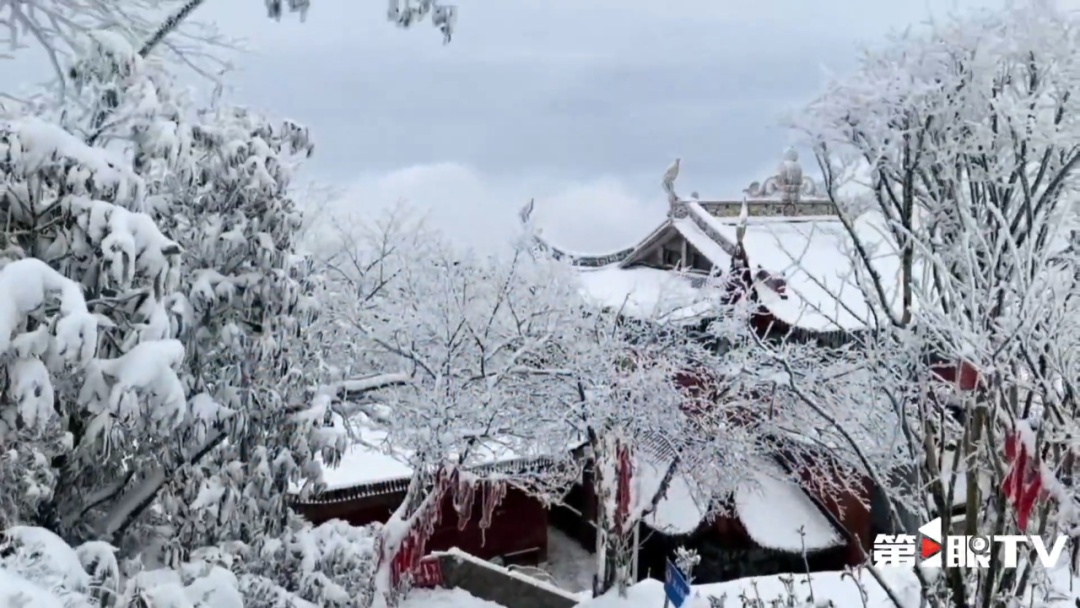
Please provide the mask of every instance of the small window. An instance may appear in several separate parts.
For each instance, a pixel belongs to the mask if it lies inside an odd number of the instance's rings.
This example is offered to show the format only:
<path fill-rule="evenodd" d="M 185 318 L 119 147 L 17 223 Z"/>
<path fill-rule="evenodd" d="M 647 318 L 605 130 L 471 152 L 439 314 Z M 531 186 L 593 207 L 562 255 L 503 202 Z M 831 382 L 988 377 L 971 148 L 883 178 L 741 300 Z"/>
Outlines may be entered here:
<path fill-rule="evenodd" d="M 706 257 L 699 253 L 696 252 L 692 254 L 692 268 L 706 272 L 710 272 L 712 269 L 712 264 Z"/>
<path fill-rule="evenodd" d="M 663 251 L 662 263 L 666 266 L 679 266 L 681 261 L 681 256 L 679 251 L 664 248 Z"/>

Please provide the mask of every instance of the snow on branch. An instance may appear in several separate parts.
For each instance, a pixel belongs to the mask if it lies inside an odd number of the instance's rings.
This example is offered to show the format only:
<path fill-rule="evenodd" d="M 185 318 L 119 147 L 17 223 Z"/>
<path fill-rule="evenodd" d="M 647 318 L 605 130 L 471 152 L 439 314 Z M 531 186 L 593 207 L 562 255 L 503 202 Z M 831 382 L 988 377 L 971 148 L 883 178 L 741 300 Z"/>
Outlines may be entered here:
<path fill-rule="evenodd" d="M 24 424 L 33 427 L 43 426 L 56 415 L 53 406 L 54 392 L 48 369 L 42 358 L 51 355 L 78 365 L 88 362 L 96 350 L 98 322 L 88 311 L 79 285 L 63 276 L 39 259 L 25 259 L 10 263 L 0 270 L 0 356 L 9 355 L 8 374 L 12 380 L 11 389 L 16 412 Z M 59 299 L 58 315 L 53 321 L 53 334 L 46 333 L 47 325 L 36 331 L 23 332 L 28 314 L 44 307 L 53 295 Z M 11 427 L 12 418 L 0 415 L 0 430 Z"/>
<path fill-rule="evenodd" d="M 795 123 L 818 158 L 826 190 L 852 243 L 849 252 L 862 299 L 889 321 L 853 337 L 851 366 L 869 381 L 861 399 L 893 411 L 893 437 L 882 443 L 895 452 L 873 476 L 890 501 L 910 513 L 893 510 L 894 519 L 928 520 L 944 512 L 963 513 L 964 534 L 1008 534 L 1026 525 L 1028 513 L 1045 529 L 1074 529 L 1076 492 L 1058 481 L 1074 468 L 1077 403 L 1073 379 L 1079 374 L 1076 247 L 1080 120 L 1080 59 L 1067 50 L 1080 43 L 1080 20 L 1049 2 L 1036 2 L 953 16 L 914 31 L 864 55 L 855 73 L 834 81 Z M 995 597 L 1021 597 L 1039 582 L 1029 574 L 1016 577 L 959 569 L 938 583 L 964 605 L 989 606 Z M 845 398 L 815 391 L 814 372 L 788 364 L 788 384 L 800 399 L 832 417 Z M 1027 474 L 1028 457 L 1016 458 L 1018 440 L 1037 462 L 1029 467 L 1034 478 L 1045 482 L 1052 501 L 1018 501 L 1004 488 L 1006 479 Z"/>
<path fill-rule="evenodd" d="M 433 26 L 439 29 L 444 37 L 444 43 L 450 43 L 454 30 L 457 14 L 457 7 L 443 3 L 439 0 L 389 0 L 388 20 L 395 23 L 400 27 L 407 28 L 421 21 L 429 15 Z M 305 5 L 308 0 L 304 0 Z"/>
<path fill-rule="evenodd" d="M 0 171 L 13 178 L 21 179 L 36 176 L 46 179 L 48 184 L 67 194 L 91 196 L 115 201 L 131 208 L 138 208 L 142 203 L 143 183 L 126 165 L 123 160 L 106 150 L 89 146 L 75 136 L 58 126 L 36 118 L 29 117 L 18 120 L 0 120 Z M 17 184 L 9 184 L 5 197 L 9 206 L 28 198 L 30 193 Z"/>

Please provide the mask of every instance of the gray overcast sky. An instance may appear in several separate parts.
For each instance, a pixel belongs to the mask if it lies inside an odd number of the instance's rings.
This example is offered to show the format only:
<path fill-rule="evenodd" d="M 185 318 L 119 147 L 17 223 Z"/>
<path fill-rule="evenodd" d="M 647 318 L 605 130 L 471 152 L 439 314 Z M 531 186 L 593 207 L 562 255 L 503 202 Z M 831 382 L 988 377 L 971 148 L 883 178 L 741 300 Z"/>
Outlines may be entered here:
<path fill-rule="evenodd" d="M 512 230 L 517 209 L 532 196 L 537 198 L 536 218 L 552 238 L 575 250 L 599 250 L 626 244 L 643 235 L 666 212 L 659 179 L 675 155 L 684 159 L 680 190 L 711 196 L 735 196 L 748 182 L 768 176 L 789 139 L 777 125 L 780 116 L 810 99 L 825 81 L 827 69 L 841 73 L 853 66 L 858 44 L 881 40 L 888 32 L 959 7 L 994 3 L 989 0 L 490 0 L 459 0 L 458 28 L 450 46 L 427 22 L 412 30 L 400 30 L 385 21 L 386 0 L 314 0 L 306 24 L 291 16 L 276 24 L 260 15 L 261 1 L 211 0 L 195 16 L 215 23 L 227 35 L 245 38 L 252 51 L 234 59 L 240 71 L 231 79 L 233 100 L 308 124 L 316 135 L 316 155 L 302 175 L 349 189 L 337 208 L 365 212 L 406 199 L 453 235 L 485 248 Z"/>

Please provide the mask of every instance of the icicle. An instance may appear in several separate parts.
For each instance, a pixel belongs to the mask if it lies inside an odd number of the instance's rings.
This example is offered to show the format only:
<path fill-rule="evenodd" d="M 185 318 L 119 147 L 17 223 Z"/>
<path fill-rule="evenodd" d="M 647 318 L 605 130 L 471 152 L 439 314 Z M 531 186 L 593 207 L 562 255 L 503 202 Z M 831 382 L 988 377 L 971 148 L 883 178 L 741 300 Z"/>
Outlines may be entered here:
<path fill-rule="evenodd" d="M 485 480 L 482 486 L 483 493 L 481 518 L 479 522 L 479 527 L 481 531 L 482 543 L 486 545 L 486 531 L 491 525 L 495 510 L 505 497 L 507 492 L 507 488 L 505 482 L 496 480 Z"/>
<path fill-rule="evenodd" d="M 453 497 L 453 505 L 455 510 L 458 514 L 458 530 L 463 532 L 471 516 L 475 491 L 475 485 L 468 479 L 463 478 L 459 480 L 455 487 Z"/>

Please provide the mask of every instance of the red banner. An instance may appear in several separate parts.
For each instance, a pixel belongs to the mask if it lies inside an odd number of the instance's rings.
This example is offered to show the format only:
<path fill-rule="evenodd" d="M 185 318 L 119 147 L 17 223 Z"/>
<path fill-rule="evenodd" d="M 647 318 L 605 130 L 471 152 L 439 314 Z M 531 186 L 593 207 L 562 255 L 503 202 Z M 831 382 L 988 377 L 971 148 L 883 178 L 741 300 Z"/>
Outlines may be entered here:
<path fill-rule="evenodd" d="M 441 563 L 437 558 L 431 557 L 427 557 L 422 559 L 417 567 L 413 572 L 413 583 L 415 587 L 426 588 L 434 588 L 444 586 L 444 580 L 441 568 Z"/>
<path fill-rule="evenodd" d="M 406 573 L 412 573 L 414 585 L 418 579 L 417 571 L 428 568 L 422 576 L 430 576 L 430 566 L 422 566 L 422 559 L 426 553 L 426 544 L 440 519 L 443 499 L 448 487 L 457 480 L 457 472 L 443 469 L 436 478 L 434 486 L 413 518 L 411 527 L 391 559 L 390 569 L 391 585 L 396 588 L 400 586 Z M 380 547 L 380 563 L 385 557 L 382 546 Z M 438 576 L 441 580 L 441 568 Z"/>
<path fill-rule="evenodd" d="M 626 525 L 629 512 L 631 497 L 631 482 L 633 471 L 633 465 L 630 450 L 620 441 L 617 448 L 617 462 L 618 460 L 615 522 L 619 534 L 627 533 Z"/>
<path fill-rule="evenodd" d="M 1017 523 L 1021 532 L 1026 531 L 1031 512 L 1037 502 L 1042 489 L 1042 477 L 1034 454 L 1029 454 L 1027 448 L 1017 431 L 1005 438 L 1005 455 L 1010 464 L 1010 468 L 1003 484 L 1003 491 L 1006 497 L 1014 506 L 1017 512 Z"/>

